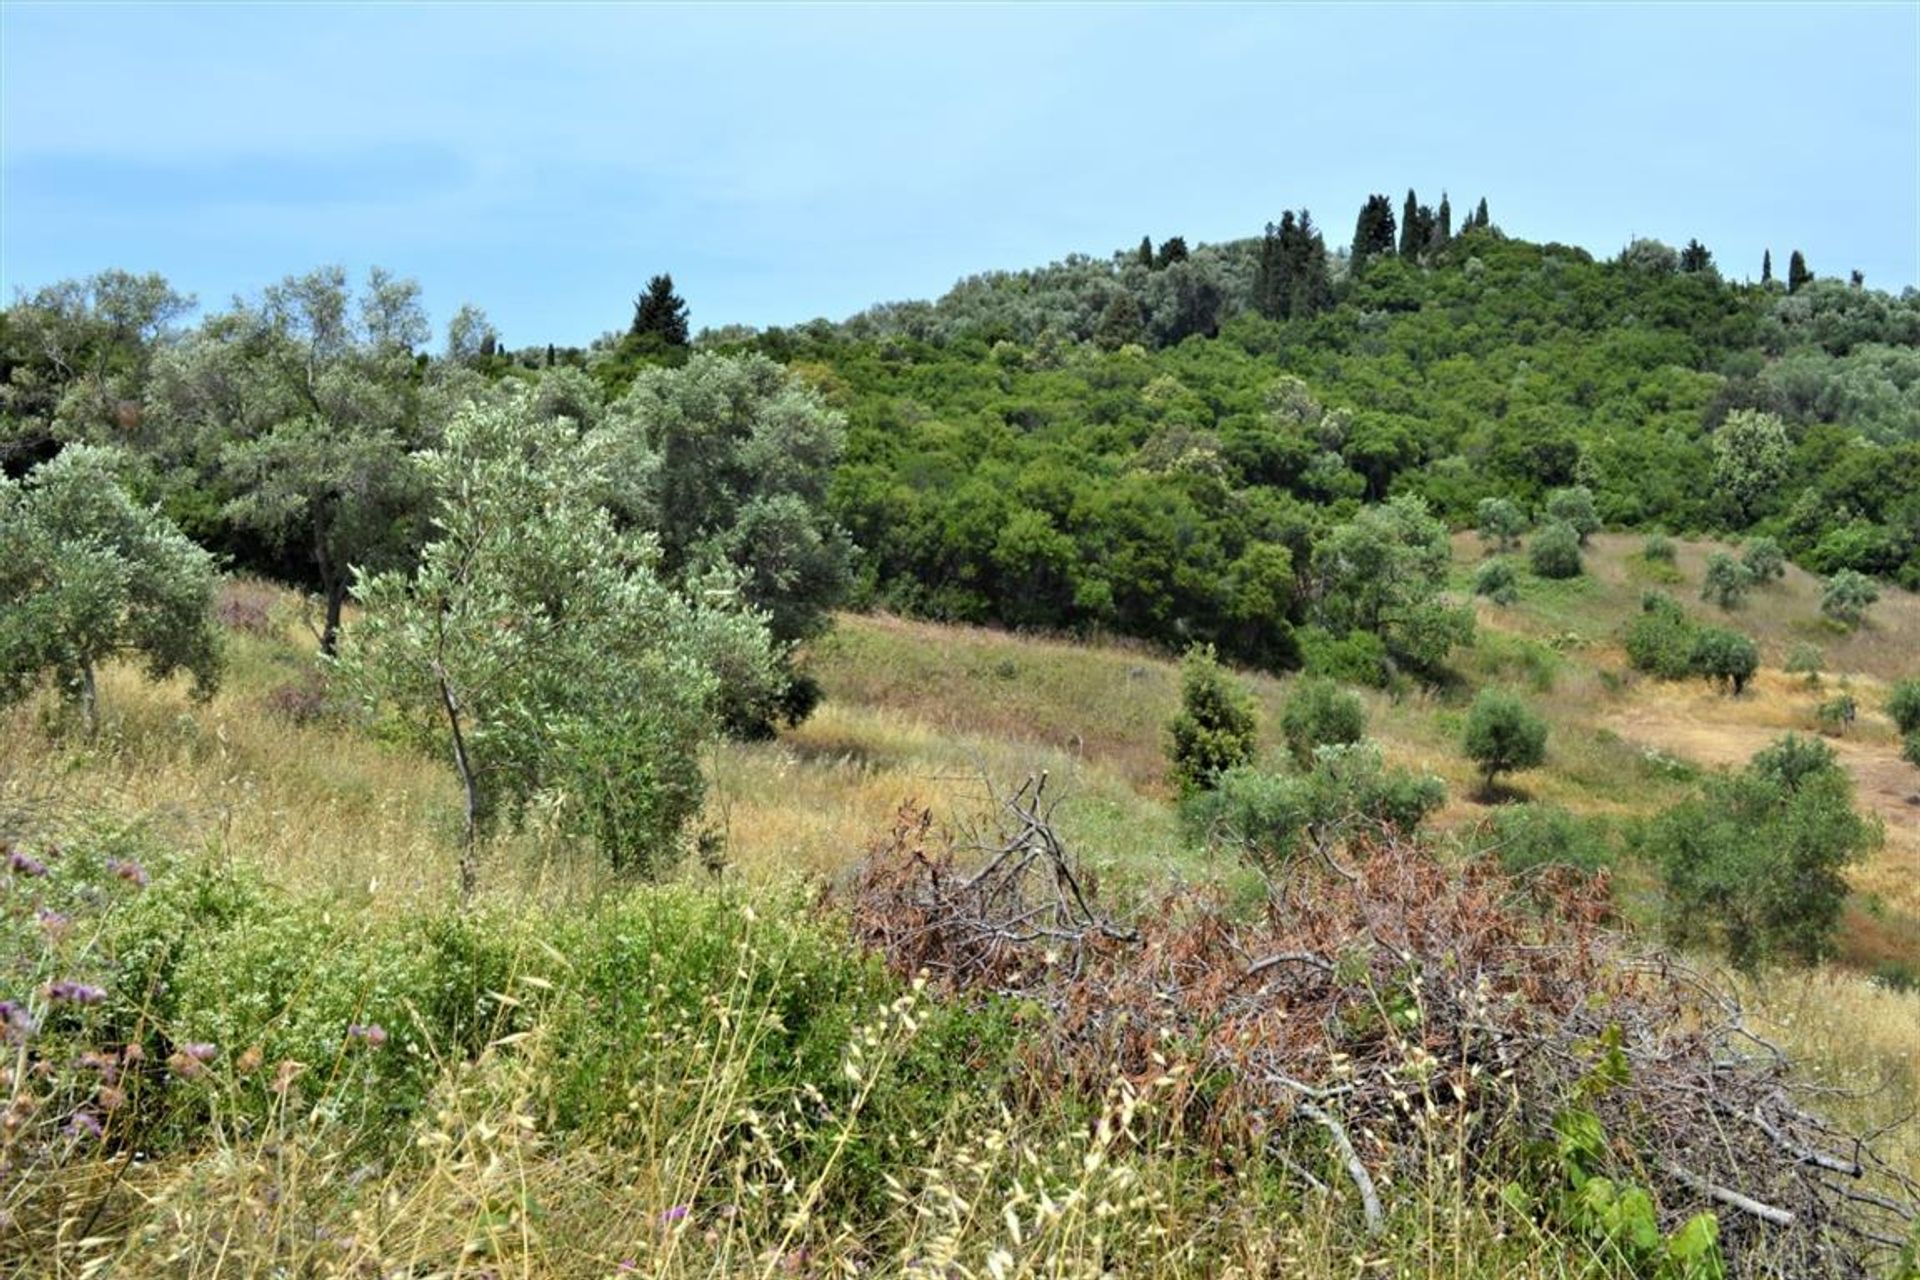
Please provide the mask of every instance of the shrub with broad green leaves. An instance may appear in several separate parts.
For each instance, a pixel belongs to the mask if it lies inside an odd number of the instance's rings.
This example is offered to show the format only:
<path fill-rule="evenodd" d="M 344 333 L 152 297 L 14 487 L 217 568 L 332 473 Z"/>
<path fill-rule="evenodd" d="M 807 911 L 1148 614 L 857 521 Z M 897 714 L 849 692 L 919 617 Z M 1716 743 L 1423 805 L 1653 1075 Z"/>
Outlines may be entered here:
<path fill-rule="evenodd" d="M 1754 642 L 1743 634 L 1726 628 L 1706 627 L 1696 633 L 1689 659 L 1690 670 L 1717 685 L 1724 686 L 1731 695 L 1739 696 L 1758 667 L 1758 653 Z"/>
<path fill-rule="evenodd" d="M 1830 957 L 1848 889 L 1843 870 L 1878 844 L 1880 827 L 1855 811 L 1853 782 L 1825 742 L 1789 734 L 1753 757 L 1742 773 L 1709 779 L 1699 794 L 1657 818 L 1646 831 L 1645 850 L 1663 870 L 1666 888 L 1665 928 L 1675 945 L 1719 944 L 1738 968 L 1751 969 L 1773 961 L 1811 963 Z"/>

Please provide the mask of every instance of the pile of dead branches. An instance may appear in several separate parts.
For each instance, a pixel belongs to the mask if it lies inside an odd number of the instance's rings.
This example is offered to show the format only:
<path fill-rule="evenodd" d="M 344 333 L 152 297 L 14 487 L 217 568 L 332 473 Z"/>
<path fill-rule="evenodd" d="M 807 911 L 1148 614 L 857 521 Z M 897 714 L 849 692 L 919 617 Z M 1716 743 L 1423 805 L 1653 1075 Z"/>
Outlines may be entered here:
<path fill-rule="evenodd" d="M 1572 1109 L 1598 1118 L 1608 1175 L 1649 1189 L 1669 1230 L 1703 1209 L 1718 1214 L 1722 1250 L 1734 1275 L 1867 1276 L 1900 1249 L 1914 1215 L 1915 1184 L 1874 1157 L 1871 1136 L 1846 1134 L 1819 1116 L 1820 1090 L 1796 1079 L 1785 1054 L 1745 1028 L 1738 1003 L 1674 960 L 1642 955 L 1609 929 L 1605 887 L 1571 879 L 1518 885 L 1488 865 L 1446 866 L 1421 845 L 1387 837 L 1349 847 L 1347 865 L 1305 867 L 1271 884 L 1263 916 L 1241 919 L 1191 892 L 1163 900 L 1128 925 L 1102 915 L 1092 886 L 1059 840 L 1038 778 L 1001 803 L 1008 822 L 990 839 L 940 836 L 927 813 L 909 810 L 863 866 L 845 894 L 856 935 L 903 973 L 924 974 L 951 993 L 1005 993 L 1044 1005 L 1056 1030 L 1034 1064 L 1059 1086 L 1101 1089 L 1119 1074 L 1143 1081 L 1162 1076 L 1176 1051 L 1192 1066 L 1187 1124 L 1222 1145 L 1258 1145 L 1316 1187 L 1331 1176 L 1350 1184 L 1370 1229 L 1378 1229 L 1398 1187 L 1420 1183 L 1440 1141 L 1468 1169 L 1504 1180 L 1551 1161 Z"/>

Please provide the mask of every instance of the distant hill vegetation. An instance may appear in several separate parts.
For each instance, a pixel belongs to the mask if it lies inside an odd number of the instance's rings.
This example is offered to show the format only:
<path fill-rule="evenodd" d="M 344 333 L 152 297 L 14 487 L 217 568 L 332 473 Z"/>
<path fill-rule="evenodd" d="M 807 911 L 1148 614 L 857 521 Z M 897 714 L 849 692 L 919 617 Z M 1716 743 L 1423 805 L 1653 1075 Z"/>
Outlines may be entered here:
<path fill-rule="evenodd" d="M 1612 258 L 1505 236 L 1481 201 L 1462 217 L 1408 196 L 1367 198 L 1348 241 L 1291 210 L 1257 237 L 1209 246 L 1170 236 L 1113 254 L 968 277 L 936 301 L 880 304 L 838 323 L 688 333 L 688 308 L 666 274 L 647 282 L 629 328 L 581 350 L 539 346 L 510 351 L 475 308 L 461 310 L 442 356 L 416 355 L 409 372 L 378 367 L 379 340 L 361 342 L 369 377 L 413 379 L 382 414 L 396 443 L 432 444 L 442 417 L 472 382 L 538 381 L 549 410 L 586 421 L 623 396 L 646 368 L 684 364 L 695 351 L 766 355 L 786 365 L 846 419 L 845 447 L 823 500 L 856 549 L 833 598 L 945 620 L 1139 636 L 1174 647 L 1204 640 L 1239 662 L 1376 679 L 1438 667 L 1467 624 L 1436 598 L 1435 549 L 1445 529 L 1472 526 L 1485 499 L 1511 502 L 1523 535 L 1558 495 L 1609 528 L 1772 538 L 1790 558 L 1821 576 L 1850 571 L 1920 587 L 1920 297 L 1817 276 L 1796 250 L 1776 281 L 1770 252 L 1757 285 L 1724 279 L 1706 245 L 1636 240 Z M 137 277 L 110 274 L 19 298 L 0 326 L 0 373 L 13 471 L 60 439 L 106 436 L 150 447 L 168 471 L 151 489 L 188 531 L 246 567 L 325 580 L 337 600 L 345 576 L 284 536 L 264 538 L 242 471 L 203 462 L 204 482 L 184 480 L 182 442 L 163 429 L 170 345 L 246 351 L 207 324 L 188 336 L 167 327 L 178 311 L 163 281 L 141 307 Z M 418 530 L 398 508 L 380 516 L 383 556 Z M 1395 515 L 1361 518 L 1391 500 Z"/>

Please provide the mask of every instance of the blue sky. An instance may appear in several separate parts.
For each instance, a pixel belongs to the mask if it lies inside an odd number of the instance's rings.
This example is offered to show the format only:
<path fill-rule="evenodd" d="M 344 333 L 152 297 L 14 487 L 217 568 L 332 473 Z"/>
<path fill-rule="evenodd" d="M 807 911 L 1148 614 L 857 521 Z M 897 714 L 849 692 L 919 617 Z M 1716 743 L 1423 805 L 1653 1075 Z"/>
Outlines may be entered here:
<path fill-rule="evenodd" d="M 1705 241 L 1729 275 L 1754 276 L 1769 245 L 1780 274 L 1796 246 L 1822 275 L 1861 269 L 1881 288 L 1920 284 L 1920 5 L 1669 5 L 704 7 L 453 5 L 93 6 L 0 0 L 0 287 L 6 294 L 110 266 L 159 271 L 209 305 L 325 262 L 383 266 L 419 279 L 437 321 L 465 300 L 482 304 L 511 345 L 580 341 L 625 324 L 646 277 L 670 269 L 699 326 L 841 317 L 877 300 L 935 296 L 964 274 L 1183 234 L 1192 242 L 1252 234 L 1285 208 L 1309 207 L 1334 239 L 1346 239 L 1367 192 L 1451 194 L 1457 211 L 1483 195 L 1509 233 L 1613 252 L 1633 236 Z"/>

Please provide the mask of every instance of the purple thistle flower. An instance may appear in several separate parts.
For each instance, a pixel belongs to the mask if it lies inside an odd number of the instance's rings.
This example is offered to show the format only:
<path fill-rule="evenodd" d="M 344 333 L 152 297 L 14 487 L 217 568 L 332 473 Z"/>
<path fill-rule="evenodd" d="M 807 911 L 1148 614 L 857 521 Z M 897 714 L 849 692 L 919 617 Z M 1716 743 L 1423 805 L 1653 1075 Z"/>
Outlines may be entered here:
<path fill-rule="evenodd" d="M 149 882 L 149 875 L 139 863 L 131 859 L 109 861 L 108 867 L 112 874 L 138 888 L 145 888 Z"/>
<path fill-rule="evenodd" d="M 690 1206 L 685 1204 L 669 1207 L 661 1213 L 660 1217 L 663 1224 L 670 1224 L 684 1220 L 690 1211 Z"/>
<path fill-rule="evenodd" d="M 217 1055 L 218 1050 L 214 1044 L 205 1042 L 192 1042 L 181 1046 L 180 1052 L 189 1058 L 204 1064 L 213 1060 Z"/>
<path fill-rule="evenodd" d="M 14 848 L 8 853 L 7 866 L 10 871 L 30 877 L 42 877 L 48 874 L 48 869 L 45 864 L 33 858 L 20 849 Z"/>
<path fill-rule="evenodd" d="M 51 982 L 47 988 L 48 998 L 52 1001 L 63 1001 L 86 1005 L 98 1004 L 105 999 L 106 993 L 103 988 L 67 979 Z"/>
<path fill-rule="evenodd" d="M 370 1047 L 375 1048 L 381 1047 L 387 1042 L 388 1034 L 380 1024 L 350 1024 L 347 1030 L 347 1035 L 350 1040 L 360 1040 Z"/>
<path fill-rule="evenodd" d="M 64 934 L 72 922 L 70 916 L 42 906 L 36 912 L 37 922 L 50 937 L 57 939 Z"/>
<path fill-rule="evenodd" d="M 76 1111 L 69 1120 L 66 1131 L 69 1136 L 78 1138 L 83 1136 L 98 1139 L 103 1135 L 103 1126 L 95 1116 L 85 1111 Z"/>

